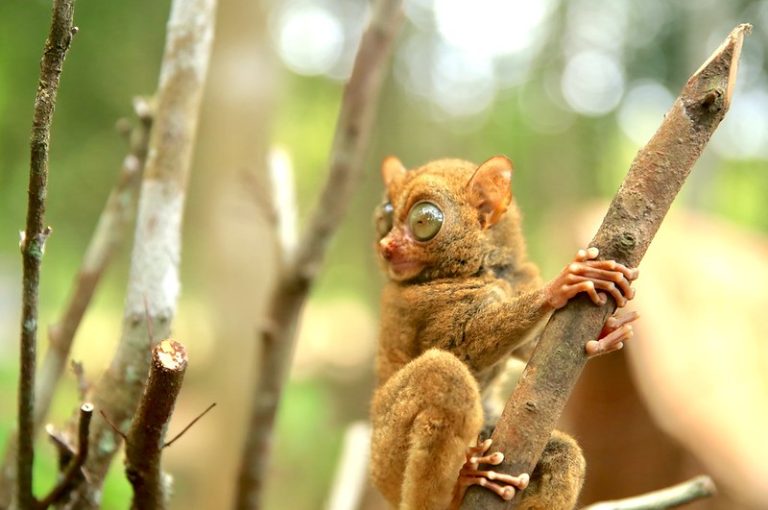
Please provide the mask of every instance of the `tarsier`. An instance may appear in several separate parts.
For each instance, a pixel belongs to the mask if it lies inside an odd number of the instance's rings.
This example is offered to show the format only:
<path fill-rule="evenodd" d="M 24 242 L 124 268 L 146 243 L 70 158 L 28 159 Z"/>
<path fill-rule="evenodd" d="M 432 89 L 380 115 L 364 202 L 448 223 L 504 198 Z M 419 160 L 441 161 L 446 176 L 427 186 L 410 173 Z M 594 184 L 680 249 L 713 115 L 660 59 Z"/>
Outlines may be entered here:
<path fill-rule="evenodd" d="M 524 488 L 519 509 L 572 510 L 584 479 L 585 462 L 577 443 L 565 434 L 555 430 L 534 472 L 513 476 L 479 468 L 501 464 L 504 454 L 490 451 L 491 441 L 477 439 L 489 416 L 484 417 L 483 397 L 512 354 L 526 351 L 553 313 L 579 293 L 586 293 L 595 304 L 604 304 L 609 294 L 621 308 L 635 295 L 631 285 L 639 273 L 612 260 L 598 260 L 597 248 L 584 249 L 549 283 L 541 282 L 536 265 L 528 261 L 520 224 L 520 215 L 511 192 L 512 163 L 499 155 L 478 166 L 458 159 L 438 160 L 409 171 L 394 157 L 387 158 L 381 167 L 387 198 L 376 211 L 377 252 L 388 277 L 382 296 L 381 325 L 377 362 L 378 385 L 371 405 L 372 437 L 371 475 L 376 486 L 395 508 L 411 510 L 445 510 L 458 508 L 468 485 L 482 485 L 507 501 Z M 632 334 L 633 313 L 609 318 L 600 338 L 586 343 L 589 357 L 619 349 Z"/>

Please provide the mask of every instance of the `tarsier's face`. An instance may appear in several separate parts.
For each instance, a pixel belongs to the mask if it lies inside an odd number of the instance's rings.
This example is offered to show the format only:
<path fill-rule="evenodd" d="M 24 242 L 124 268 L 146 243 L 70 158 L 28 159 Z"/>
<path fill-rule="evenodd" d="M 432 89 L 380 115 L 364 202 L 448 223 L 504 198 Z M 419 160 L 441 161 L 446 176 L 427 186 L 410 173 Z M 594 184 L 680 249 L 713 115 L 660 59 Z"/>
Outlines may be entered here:
<path fill-rule="evenodd" d="M 388 274 L 393 279 L 399 281 L 412 279 L 420 274 L 428 263 L 425 251 L 429 251 L 429 244 L 441 231 L 445 218 L 443 211 L 440 206 L 433 202 L 426 200 L 417 201 L 409 209 L 406 216 L 406 221 L 393 232 L 395 220 L 395 210 L 391 201 L 387 200 L 376 209 L 375 215 L 376 227 L 379 240 L 378 245 L 378 252 L 381 258 L 385 262 Z"/>
<path fill-rule="evenodd" d="M 488 220 L 488 212 L 483 210 L 483 199 L 489 196 L 487 171 L 479 172 L 486 164 L 479 166 L 460 160 L 439 160 L 408 172 L 396 158 L 388 158 L 383 164 L 382 173 L 387 189 L 387 199 L 375 210 L 375 222 L 378 240 L 377 253 L 390 279 L 401 282 L 475 273 L 479 270 L 485 250 L 483 231 L 494 223 Z M 505 158 L 494 158 L 506 163 L 507 173 L 501 184 L 508 192 L 511 167 Z M 504 169 L 497 163 L 491 170 L 498 173 Z M 503 214 L 507 202 L 497 214 Z"/>

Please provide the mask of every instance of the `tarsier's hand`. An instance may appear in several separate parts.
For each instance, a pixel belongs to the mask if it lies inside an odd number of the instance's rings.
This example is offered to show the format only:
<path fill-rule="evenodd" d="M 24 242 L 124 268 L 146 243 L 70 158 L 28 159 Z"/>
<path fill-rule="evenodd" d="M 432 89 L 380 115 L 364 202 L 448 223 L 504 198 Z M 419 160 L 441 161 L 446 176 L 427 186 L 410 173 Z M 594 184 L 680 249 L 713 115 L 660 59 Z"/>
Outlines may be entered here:
<path fill-rule="evenodd" d="M 582 292 L 587 293 L 591 300 L 598 305 L 606 304 L 606 294 L 610 294 L 620 308 L 626 305 L 628 301 L 634 298 L 635 292 L 631 284 L 639 275 L 638 270 L 627 267 L 613 260 L 595 260 L 599 253 L 597 248 L 592 247 L 585 250 L 579 250 L 573 262 L 567 266 L 547 287 L 549 304 L 557 309 L 563 307 L 567 301 Z M 634 335 L 631 323 L 639 317 L 636 312 L 614 314 L 606 322 L 598 339 L 586 343 L 587 356 L 592 357 L 620 350 L 626 341 Z"/>
<path fill-rule="evenodd" d="M 558 276 L 546 286 L 548 303 L 556 309 L 562 308 L 571 298 L 584 291 L 596 305 L 602 305 L 606 303 L 608 293 L 615 300 L 618 307 L 623 307 L 635 294 L 630 284 L 638 277 L 638 270 L 627 267 L 613 260 L 595 260 L 599 254 L 598 248 L 591 247 L 586 250 L 582 249 L 578 251 L 574 261 L 564 268 Z"/>

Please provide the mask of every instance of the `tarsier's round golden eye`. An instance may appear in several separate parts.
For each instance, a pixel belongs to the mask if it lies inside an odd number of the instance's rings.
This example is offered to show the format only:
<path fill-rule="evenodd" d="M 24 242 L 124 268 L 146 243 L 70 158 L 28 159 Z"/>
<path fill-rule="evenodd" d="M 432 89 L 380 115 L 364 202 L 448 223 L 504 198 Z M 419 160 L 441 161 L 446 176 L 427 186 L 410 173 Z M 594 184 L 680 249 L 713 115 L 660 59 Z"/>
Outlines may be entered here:
<path fill-rule="evenodd" d="M 378 235 L 382 238 L 387 235 L 392 228 L 393 224 L 393 207 L 390 202 L 386 202 L 378 207 L 375 216 L 376 227 Z"/>
<path fill-rule="evenodd" d="M 436 204 L 429 202 L 419 202 L 412 207 L 408 216 L 408 222 L 411 232 L 418 241 L 427 241 L 433 238 L 439 231 L 443 223 L 443 214 Z"/>

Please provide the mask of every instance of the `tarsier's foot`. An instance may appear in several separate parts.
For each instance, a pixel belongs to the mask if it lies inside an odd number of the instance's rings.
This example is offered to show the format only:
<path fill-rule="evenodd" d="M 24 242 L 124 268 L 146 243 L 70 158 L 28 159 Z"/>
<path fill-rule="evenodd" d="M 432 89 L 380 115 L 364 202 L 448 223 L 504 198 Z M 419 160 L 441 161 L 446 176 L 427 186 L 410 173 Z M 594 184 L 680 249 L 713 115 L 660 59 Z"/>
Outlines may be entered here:
<path fill-rule="evenodd" d="M 632 338 L 634 331 L 631 322 L 634 322 L 639 316 L 637 312 L 633 312 L 616 314 L 608 318 L 597 340 L 588 341 L 586 345 L 586 351 L 588 356 L 593 357 L 623 349 L 624 342 Z"/>
<path fill-rule="evenodd" d="M 462 495 L 470 485 L 479 485 L 489 489 L 507 501 L 511 500 L 516 493 L 515 489 L 522 490 L 528 486 L 530 478 L 526 472 L 518 476 L 509 475 L 490 470 L 479 470 L 479 464 L 499 465 L 504 459 L 502 452 L 487 453 L 492 443 L 492 439 L 487 439 L 476 446 L 468 448 L 466 455 L 466 461 L 460 471 L 457 484 L 459 491 Z"/>
<path fill-rule="evenodd" d="M 633 298 L 635 293 L 630 284 L 638 277 L 638 270 L 634 268 L 629 268 L 613 260 L 595 260 L 599 254 L 598 248 L 591 247 L 585 250 L 579 250 L 573 262 L 567 266 L 548 286 L 548 300 L 550 305 L 557 309 L 563 307 L 569 300 L 584 291 L 595 304 L 601 305 L 606 303 L 608 293 L 616 301 L 617 307 L 622 307 Z"/>

